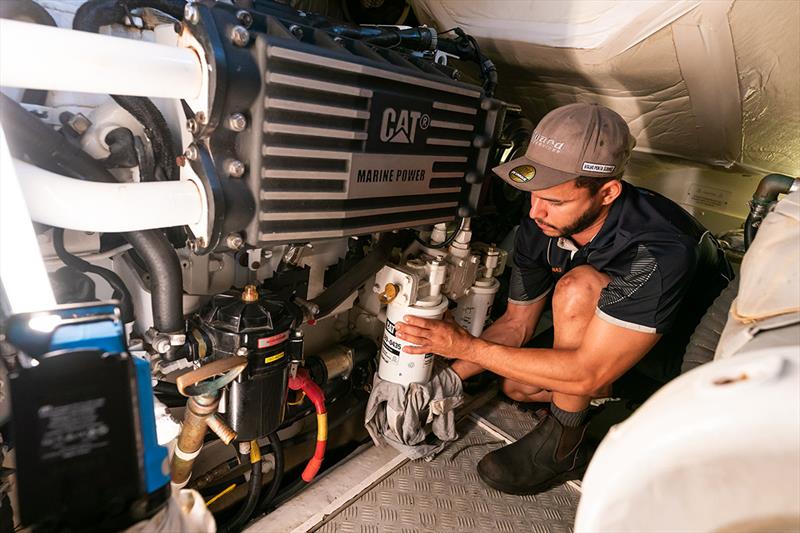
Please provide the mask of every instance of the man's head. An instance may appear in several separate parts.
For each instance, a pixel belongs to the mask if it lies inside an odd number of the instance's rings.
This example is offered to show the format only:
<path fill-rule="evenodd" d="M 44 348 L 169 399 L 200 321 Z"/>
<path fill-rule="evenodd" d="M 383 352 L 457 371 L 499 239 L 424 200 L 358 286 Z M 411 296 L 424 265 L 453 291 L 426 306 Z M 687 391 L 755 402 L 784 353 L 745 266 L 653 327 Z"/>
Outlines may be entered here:
<path fill-rule="evenodd" d="M 531 192 L 531 216 L 546 234 L 552 236 L 564 236 L 576 234 L 590 227 L 621 192 L 620 179 L 635 142 L 624 119 L 612 110 L 596 104 L 575 103 L 558 108 L 547 114 L 536 127 L 525 155 L 495 168 L 494 172 L 515 188 Z"/>

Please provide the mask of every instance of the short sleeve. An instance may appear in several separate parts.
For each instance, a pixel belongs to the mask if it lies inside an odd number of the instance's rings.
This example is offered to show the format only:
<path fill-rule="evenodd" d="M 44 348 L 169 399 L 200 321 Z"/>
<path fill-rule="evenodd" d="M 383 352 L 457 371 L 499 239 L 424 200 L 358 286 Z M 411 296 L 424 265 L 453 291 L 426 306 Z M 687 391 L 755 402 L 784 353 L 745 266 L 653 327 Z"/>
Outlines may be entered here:
<path fill-rule="evenodd" d="M 675 321 L 678 310 L 690 284 L 696 268 L 696 252 L 694 248 L 675 241 L 675 243 L 647 245 L 640 243 L 624 254 L 624 259 L 627 265 L 619 274 L 613 275 L 609 284 L 601 292 L 596 313 L 603 320 L 625 328 L 650 333 L 662 334 L 669 330 Z"/>
<path fill-rule="evenodd" d="M 552 271 L 547 261 L 547 249 L 550 239 L 541 232 L 529 218 L 522 221 L 516 235 L 508 301 L 520 305 L 528 305 L 540 300 L 548 294 L 554 285 L 554 280 Z"/>

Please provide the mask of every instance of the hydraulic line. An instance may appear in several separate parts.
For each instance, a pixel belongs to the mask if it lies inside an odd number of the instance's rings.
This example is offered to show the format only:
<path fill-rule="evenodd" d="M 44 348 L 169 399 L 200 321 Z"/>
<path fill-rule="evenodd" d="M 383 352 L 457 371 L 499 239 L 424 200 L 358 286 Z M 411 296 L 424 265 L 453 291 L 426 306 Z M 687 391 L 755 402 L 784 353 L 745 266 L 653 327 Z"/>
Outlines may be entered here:
<path fill-rule="evenodd" d="M 113 297 L 119 300 L 122 322 L 128 323 L 134 320 L 134 310 L 132 297 L 124 283 L 115 272 L 110 270 L 90 263 L 74 255 L 67 251 L 64 245 L 64 230 L 61 228 L 53 228 L 53 244 L 55 252 L 64 264 L 77 270 L 86 273 L 93 273 L 103 278 L 113 289 Z"/>
<path fill-rule="evenodd" d="M 273 432 L 268 435 L 269 442 L 274 455 L 275 462 L 273 476 L 269 489 L 257 506 L 258 512 L 261 513 L 273 502 L 282 482 L 285 468 L 285 462 L 283 444 L 278 436 L 277 432 Z"/>
<path fill-rule="evenodd" d="M 294 390 L 302 390 L 315 407 L 317 415 L 317 441 L 314 453 L 312 457 L 307 464 L 301 476 L 302 480 L 306 483 L 310 483 L 319 471 L 321 467 L 324 458 L 328 435 L 327 420 L 327 413 L 324 393 L 320 387 L 313 381 L 307 371 L 301 368 L 298 371 L 296 376 L 289 379 L 289 389 Z"/>
<path fill-rule="evenodd" d="M 222 525 L 219 531 L 223 533 L 232 533 L 240 531 L 252 514 L 255 509 L 260 497 L 261 491 L 263 471 L 262 466 L 262 459 L 259 446 L 257 441 L 253 440 L 250 444 L 250 452 L 251 474 L 248 486 L 247 496 L 243 505 L 229 523 Z M 273 486 L 274 482 L 275 477 L 273 477 Z"/>

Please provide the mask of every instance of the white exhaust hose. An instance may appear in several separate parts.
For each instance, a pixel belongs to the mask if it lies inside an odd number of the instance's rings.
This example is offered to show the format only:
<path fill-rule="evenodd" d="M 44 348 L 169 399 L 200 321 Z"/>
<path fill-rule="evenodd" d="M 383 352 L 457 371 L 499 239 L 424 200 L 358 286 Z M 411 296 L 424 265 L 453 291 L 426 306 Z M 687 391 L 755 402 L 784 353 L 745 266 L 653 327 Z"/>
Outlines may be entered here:
<path fill-rule="evenodd" d="M 109 183 L 91 182 L 66 177 L 15 159 L 13 163 L 32 220 L 52 226 L 82 231 L 97 232 L 125 232 L 196 224 L 200 222 L 204 212 L 204 195 L 192 181 Z"/>
<path fill-rule="evenodd" d="M 203 91 L 204 77 L 201 62 L 195 51 L 188 49 L 141 41 L 10 20 L 0 20 L 0 85 L 8 87 L 89 93 L 172 98 L 192 100 L 198 98 Z"/>

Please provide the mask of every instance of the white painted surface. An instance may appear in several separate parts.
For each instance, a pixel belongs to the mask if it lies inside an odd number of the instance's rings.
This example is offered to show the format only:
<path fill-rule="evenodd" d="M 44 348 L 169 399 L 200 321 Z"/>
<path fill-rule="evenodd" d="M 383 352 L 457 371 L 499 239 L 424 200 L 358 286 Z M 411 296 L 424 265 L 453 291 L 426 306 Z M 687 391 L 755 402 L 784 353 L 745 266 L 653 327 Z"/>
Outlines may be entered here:
<path fill-rule="evenodd" d="M 23 194 L 33 220 L 53 226 L 85 231 L 106 232 L 120 232 L 178 226 L 196 223 L 201 220 L 203 209 L 202 195 L 195 184 L 189 181 L 150 182 L 138 183 L 100 183 L 79 180 L 62 176 L 42 169 L 16 159 L 13 166 L 19 176 Z"/>
<path fill-rule="evenodd" d="M 203 84 L 203 72 L 197 55 L 191 50 L 146 42 L 9 20 L 0 20 L 0 62 L 4 66 L 0 71 L 0 86 L 91 93 L 193 99 L 199 97 Z"/>

